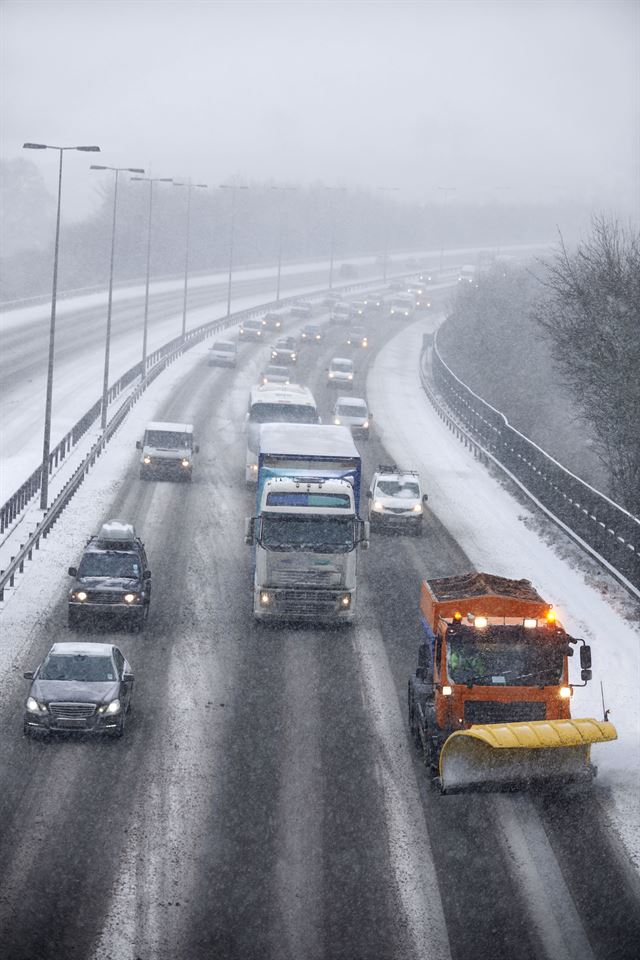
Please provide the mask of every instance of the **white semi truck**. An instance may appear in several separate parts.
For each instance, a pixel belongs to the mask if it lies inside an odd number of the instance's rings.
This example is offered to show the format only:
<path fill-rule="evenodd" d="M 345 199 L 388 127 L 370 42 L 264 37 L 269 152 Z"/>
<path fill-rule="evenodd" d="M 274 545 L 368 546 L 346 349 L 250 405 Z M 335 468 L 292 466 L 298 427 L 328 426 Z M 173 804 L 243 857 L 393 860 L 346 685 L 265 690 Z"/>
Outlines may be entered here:
<path fill-rule="evenodd" d="M 358 551 L 368 546 L 369 524 L 358 517 L 361 471 L 360 457 L 348 429 L 341 426 L 294 424 L 265 424 L 261 427 L 257 490 L 257 514 L 247 520 L 246 542 L 254 547 L 253 611 L 258 620 L 304 621 L 342 624 L 354 619 L 356 605 Z"/>

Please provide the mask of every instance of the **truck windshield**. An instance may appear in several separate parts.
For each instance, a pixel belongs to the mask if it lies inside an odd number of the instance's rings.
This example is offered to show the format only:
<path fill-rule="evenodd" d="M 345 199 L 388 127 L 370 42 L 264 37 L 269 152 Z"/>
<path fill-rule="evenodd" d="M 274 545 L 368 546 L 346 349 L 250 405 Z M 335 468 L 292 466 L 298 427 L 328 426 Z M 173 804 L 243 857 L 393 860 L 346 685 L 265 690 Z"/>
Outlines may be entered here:
<path fill-rule="evenodd" d="M 354 524 L 352 518 L 342 517 L 302 517 L 291 515 L 284 516 L 274 515 L 263 515 L 261 545 L 268 550 L 283 551 L 304 549 L 320 553 L 346 553 L 354 548 Z"/>
<path fill-rule="evenodd" d="M 190 434 L 178 432 L 150 430 L 145 433 L 144 445 L 159 449 L 190 449 L 192 438 Z"/>
<path fill-rule="evenodd" d="M 455 636 L 447 638 L 447 676 L 455 683 L 465 684 L 534 686 L 560 684 L 563 678 L 564 658 L 564 648 L 556 642 L 551 642 L 538 631 L 512 626 L 489 628 L 480 635 L 472 628 L 464 628 Z"/>
<path fill-rule="evenodd" d="M 78 571 L 78 578 L 93 577 L 102 577 L 140 579 L 140 566 L 134 555 L 111 552 L 99 553 L 86 553 L 81 561 Z"/>
<path fill-rule="evenodd" d="M 295 404 L 263 403 L 254 403 L 251 408 L 249 418 L 252 423 L 288 422 L 299 423 L 317 423 L 317 413 L 315 408 L 309 405 Z"/>

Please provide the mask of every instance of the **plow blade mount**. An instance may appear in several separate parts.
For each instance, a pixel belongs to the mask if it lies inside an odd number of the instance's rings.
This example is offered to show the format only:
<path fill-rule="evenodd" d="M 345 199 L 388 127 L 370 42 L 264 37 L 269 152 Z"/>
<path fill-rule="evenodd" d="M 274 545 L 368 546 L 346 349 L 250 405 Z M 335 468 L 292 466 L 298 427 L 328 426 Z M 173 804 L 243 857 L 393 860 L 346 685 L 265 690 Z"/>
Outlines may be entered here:
<path fill-rule="evenodd" d="M 474 725 L 469 729 L 454 732 L 444 743 L 440 756 L 440 786 L 443 793 L 452 793 L 472 789 L 499 789 L 506 786 L 523 786 L 531 783 L 591 781 L 594 771 L 590 763 L 590 744 L 618 739 L 612 722 L 590 719 L 521 722 L 498 724 Z"/>

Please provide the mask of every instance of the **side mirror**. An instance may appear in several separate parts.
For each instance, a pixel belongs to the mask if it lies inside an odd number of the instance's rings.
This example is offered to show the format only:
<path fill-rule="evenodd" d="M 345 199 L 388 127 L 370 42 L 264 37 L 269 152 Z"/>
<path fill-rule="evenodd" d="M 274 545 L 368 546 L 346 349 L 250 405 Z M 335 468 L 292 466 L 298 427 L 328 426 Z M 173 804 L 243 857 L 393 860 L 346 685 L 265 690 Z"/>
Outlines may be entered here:
<path fill-rule="evenodd" d="M 416 678 L 422 681 L 425 681 L 427 676 L 427 671 L 425 667 L 419 666 L 416 670 L 415 674 Z"/>
<path fill-rule="evenodd" d="M 581 672 L 581 677 L 582 681 L 586 683 L 592 679 L 592 670 L 588 669 L 582 669 Z"/>
<path fill-rule="evenodd" d="M 425 503 L 429 502 L 428 501 L 428 495 L 426 494 L 424 494 L 422 498 L 422 501 Z"/>
<path fill-rule="evenodd" d="M 25 671 L 23 675 L 24 679 L 31 680 L 33 680 L 35 675 L 35 671 Z"/>
<path fill-rule="evenodd" d="M 199 445 L 195 445 L 194 447 L 194 451 L 196 454 L 199 453 Z"/>
<path fill-rule="evenodd" d="M 141 448 L 142 450 L 142 444 L 140 440 L 136 441 L 136 449 L 140 450 Z"/>
<path fill-rule="evenodd" d="M 246 545 L 253 545 L 255 538 L 255 517 L 251 517 L 245 519 L 245 530 L 244 541 Z"/>
<path fill-rule="evenodd" d="M 372 499 L 373 497 L 373 492 L 370 490 L 368 490 L 366 495 L 368 499 Z"/>
<path fill-rule="evenodd" d="M 133 682 L 134 680 L 134 675 L 130 673 L 125 672 L 122 678 L 123 682 Z"/>
<path fill-rule="evenodd" d="M 151 571 L 149 570 L 145 570 L 143 574 L 143 580 L 147 581 L 151 579 Z"/>
<path fill-rule="evenodd" d="M 359 537 L 360 545 L 363 550 L 367 550 L 370 545 L 370 525 L 369 521 L 359 521 L 360 526 Z"/>
<path fill-rule="evenodd" d="M 77 577 L 77 568 L 71 566 L 68 568 L 68 572 L 69 576 L 73 577 Z"/>
<path fill-rule="evenodd" d="M 591 648 L 590 645 L 585 644 L 580 647 L 580 664 L 582 671 L 590 671 L 592 666 Z"/>

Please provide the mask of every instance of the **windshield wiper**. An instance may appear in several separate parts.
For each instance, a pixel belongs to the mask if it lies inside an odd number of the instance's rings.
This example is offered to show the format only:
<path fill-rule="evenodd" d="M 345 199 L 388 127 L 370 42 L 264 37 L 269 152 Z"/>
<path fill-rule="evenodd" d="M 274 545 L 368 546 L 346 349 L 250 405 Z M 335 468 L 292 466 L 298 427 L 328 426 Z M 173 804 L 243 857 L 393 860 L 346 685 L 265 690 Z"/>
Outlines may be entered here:
<path fill-rule="evenodd" d="M 490 679 L 495 676 L 504 677 L 511 677 L 511 682 L 542 676 L 546 674 L 553 673 L 553 668 L 548 668 L 534 672 L 513 676 L 512 675 L 514 671 L 503 671 L 499 672 L 495 671 L 481 675 L 471 677 L 463 682 L 469 687 L 484 680 Z M 555 675 L 552 685 L 560 681 Z"/>

